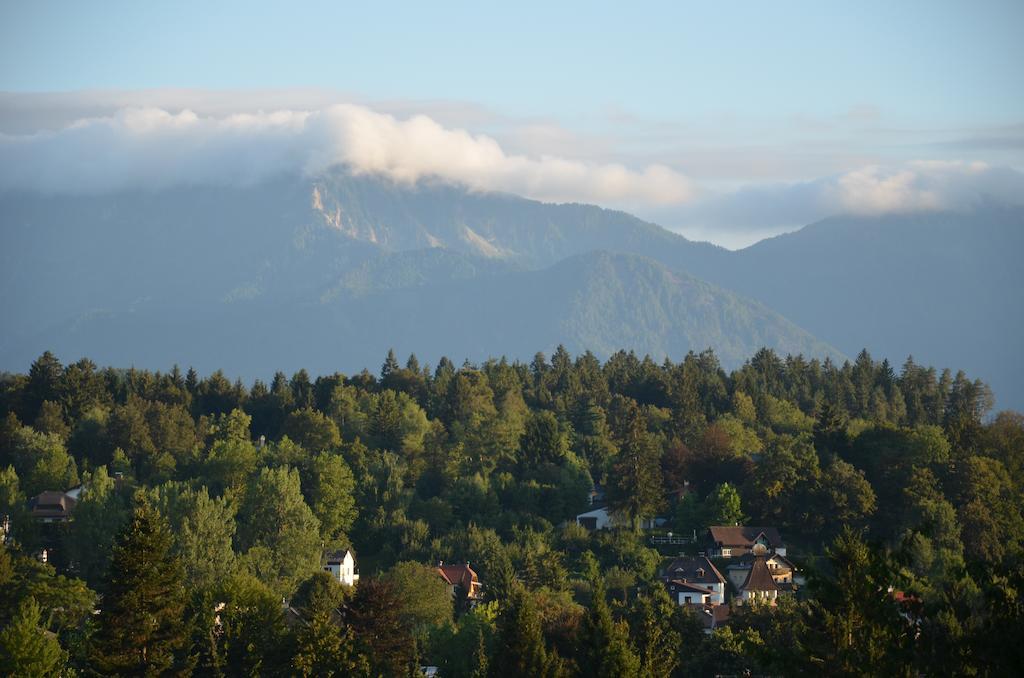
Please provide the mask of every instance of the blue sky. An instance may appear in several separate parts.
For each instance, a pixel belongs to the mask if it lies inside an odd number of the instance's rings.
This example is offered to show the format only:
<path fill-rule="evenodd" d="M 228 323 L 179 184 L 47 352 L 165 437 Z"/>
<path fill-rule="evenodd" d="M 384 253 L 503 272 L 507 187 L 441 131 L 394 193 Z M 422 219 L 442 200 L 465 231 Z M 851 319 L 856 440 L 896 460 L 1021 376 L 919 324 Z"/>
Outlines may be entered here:
<path fill-rule="evenodd" d="M 23 133 L 26 125 L 47 119 L 30 93 L 182 91 L 180 107 L 200 109 L 218 93 L 244 91 L 251 108 L 307 108 L 327 100 L 355 102 L 402 117 L 421 111 L 445 126 L 492 136 L 510 153 L 553 154 L 586 162 L 621 163 L 638 171 L 651 164 L 664 165 L 694 181 L 704 195 L 781 184 L 803 186 L 871 166 L 887 166 L 893 174 L 910 161 L 979 162 L 1022 170 L 1024 151 L 1024 1 L 886 2 L 608 3 L 507 3 L 3 2 L 0 7 L 0 132 Z M 628 202 L 622 205 L 682 228 L 701 226 L 682 213 Z M 162 107 L 174 111 L 176 102 L 166 94 L 157 97 Z M 99 94 L 80 110 L 92 113 Z M 24 103 L 32 111 L 15 121 Z"/>

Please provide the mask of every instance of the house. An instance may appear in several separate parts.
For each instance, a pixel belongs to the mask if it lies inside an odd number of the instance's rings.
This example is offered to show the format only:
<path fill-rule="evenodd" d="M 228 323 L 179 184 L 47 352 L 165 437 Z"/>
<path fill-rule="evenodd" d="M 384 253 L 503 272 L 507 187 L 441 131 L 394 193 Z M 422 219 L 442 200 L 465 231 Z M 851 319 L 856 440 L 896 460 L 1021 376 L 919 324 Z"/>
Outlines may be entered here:
<path fill-rule="evenodd" d="M 468 563 L 453 565 L 446 565 L 440 560 L 437 570 L 439 575 L 448 586 L 453 598 L 463 594 L 472 605 L 482 597 L 482 586 L 477 574 Z"/>
<path fill-rule="evenodd" d="M 591 510 L 577 515 L 576 523 L 591 531 L 610 528 L 617 522 L 607 506 L 594 506 Z M 657 517 L 640 519 L 640 527 L 643 529 L 654 529 L 662 527 L 668 523 L 668 519 L 664 517 L 659 516 Z"/>
<path fill-rule="evenodd" d="M 767 547 L 761 544 L 756 544 L 753 549 L 753 560 L 744 582 L 738 587 L 739 599 L 733 601 L 742 604 L 749 604 L 753 602 L 765 602 L 774 605 L 780 591 L 780 585 L 775 581 L 767 564 Z"/>
<path fill-rule="evenodd" d="M 666 569 L 662 578 L 671 598 L 679 604 L 697 604 L 720 605 L 725 602 L 725 591 L 726 579 L 707 557 L 683 557 L 673 560 Z"/>
<path fill-rule="evenodd" d="M 777 529 L 773 527 L 733 526 L 713 526 L 708 528 L 706 536 L 707 552 L 710 557 L 728 558 L 740 556 L 751 553 L 755 545 L 761 545 L 771 552 L 786 556 L 786 547 Z"/>
<path fill-rule="evenodd" d="M 359 579 L 359 575 L 355 570 L 355 560 L 351 549 L 340 551 L 328 552 L 324 554 L 324 559 L 325 563 L 323 567 L 324 571 L 331 573 L 334 578 L 342 584 L 352 587 L 355 586 Z"/>
<path fill-rule="evenodd" d="M 610 515 L 606 506 L 592 509 L 576 516 L 576 523 L 589 530 L 608 529 L 612 523 Z"/>
<path fill-rule="evenodd" d="M 791 589 L 804 585 L 805 579 L 797 567 L 784 555 L 768 552 L 765 556 L 765 562 L 772 577 L 782 590 Z M 726 568 L 727 576 L 730 581 L 738 590 L 747 579 L 756 557 L 752 554 L 747 554 L 731 559 Z"/>
<path fill-rule="evenodd" d="M 30 516 L 37 521 L 45 523 L 63 523 L 69 520 L 78 501 L 62 491 L 45 491 L 29 500 L 29 506 Z"/>

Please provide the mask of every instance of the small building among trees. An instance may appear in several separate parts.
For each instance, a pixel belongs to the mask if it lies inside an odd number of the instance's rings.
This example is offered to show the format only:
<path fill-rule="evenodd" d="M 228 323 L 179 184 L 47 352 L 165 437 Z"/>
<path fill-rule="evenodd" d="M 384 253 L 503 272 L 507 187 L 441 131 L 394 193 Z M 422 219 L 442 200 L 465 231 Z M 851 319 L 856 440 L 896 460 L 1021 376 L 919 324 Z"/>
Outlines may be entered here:
<path fill-rule="evenodd" d="M 325 563 L 323 567 L 324 571 L 329 572 L 340 583 L 353 588 L 359 580 L 359 575 L 356 571 L 355 560 L 351 549 L 344 550 L 325 553 L 324 557 Z"/>

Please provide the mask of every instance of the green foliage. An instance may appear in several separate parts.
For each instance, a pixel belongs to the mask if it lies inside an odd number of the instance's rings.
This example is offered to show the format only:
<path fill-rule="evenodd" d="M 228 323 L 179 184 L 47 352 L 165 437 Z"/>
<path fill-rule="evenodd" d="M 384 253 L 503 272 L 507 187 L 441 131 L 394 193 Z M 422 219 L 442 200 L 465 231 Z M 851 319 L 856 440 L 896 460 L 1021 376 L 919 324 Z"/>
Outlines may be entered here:
<path fill-rule="evenodd" d="M 458 367 L 444 358 L 432 374 L 412 358 L 405 368 L 391 355 L 379 380 L 369 373 L 312 377 L 304 371 L 247 389 L 223 376 L 101 369 L 84 360 L 64 368 L 52 354 L 39 358 L 28 375 L 0 375 L 0 515 L 10 515 L 12 529 L 0 554 L 0 623 L 9 630 L 27 600 L 39 606 L 35 637 L 57 642 L 64 661 L 80 672 L 194 671 L 214 675 L 404 675 L 420 664 L 438 664 L 446 675 L 547 675 L 858 674 L 1008 674 L 1018 663 L 1014 645 L 996 641 L 1021 627 L 1023 423 L 1016 412 L 986 418 L 991 394 L 965 376 L 906 363 L 899 373 L 865 354 L 843 365 L 760 351 L 740 369 L 727 374 L 710 351 L 662 363 L 620 351 L 603 364 L 590 354 L 574 358 L 563 347 L 528 364 L 496 360 Z M 673 530 L 688 537 L 712 524 L 752 524 L 778 527 L 812 583 L 774 605 L 733 608 L 729 627 L 706 636 L 702 617 L 672 603 L 656 578 L 665 561 L 638 523 L 655 515 L 674 515 Z M 67 489 L 80 469 L 83 488 L 69 523 L 33 522 L 26 500 L 43 489 Z M 431 565 L 438 560 L 472 563 L 484 583 L 485 604 L 453 601 Z M 358 552 L 361 580 L 348 601 L 320 565 L 322 551 L 346 547 Z M 604 490 L 619 526 L 592 533 L 574 523 L 593 489 Z M 142 519 L 130 509 L 133 494 L 143 494 Z M 51 565 L 30 556 L 46 547 Z M 910 596 L 894 601 L 889 586 Z"/>
<path fill-rule="evenodd" d="M 344 600 L 344 589 L 326 572 L 319 572 L 301 586 L 296 596 L 296 604 L 302 618 L 296 634 L 296 646 L 291 665 L 297 674 L 304 676 L 345 676 L 364 673 L 367 667 L 366 659 L 356 654 L 350 630 L 341 623 L 340 608 Z"/>
<path fill-rule="evenodd" d="M 55 637 L 48 635 L 45 627 L 41 625 L 41 609 L 33 598 L 29 597 L 22 601 L 10 622 L 0 632 L 0 673 L 10 676 L 23 676 L 27 678 L 48 678 L 64 674 L 68 656 Z"/>
<path fill-rule="evenodd" d="M 118 537 L 112 556 L 109 572 L 103 586 L 103 601 L 90 662 L 99 670 L 109 674 L 148 674 L 186 671 L 186 626 L 182 623 L 186 600 L 181 563 L 172 551 L 173 539 L 166 522 L 147 501 L 141 500 L 134 508 L 130 522 Z"/>
<path fill-rule="evenodd" d="M 435 627 L 444 625 L 452 621 L 453 607 L 453 599 L 446 584 L 440 577 L 436 569 L 419 563 L 406 561 L 395 565 L 382 575 L 382 580 L 388 583 L 400 601 L 400 613 L 402 624 L 411 630 L 416 637 L 423 638 Z"/>
<path fill-rule="evenodd" d="M 640 676 L 641 661 L 631 646 L 629 637 L 628 626 L 623 622 L 613 620 L 607 601 L 604 580 L 600 575 L 596 561 L 592 560 L 587 563 L 592 596 L 589 614 L 584 620 L 580 630 L 579 647 L 579 656 L 580 668 L 584 675 L 607 678 Z"/>
<path fill-rule="evenodd" d="M 357 509 L 355 501 L 355 482 L 352 472 L 341 456 L 326 452 L 313 457 L 309 465 L 308 480 L 303 483 L 308 502 L 320 523 L 321 535 L 326 543 L 341 547 L 346 545 L 348 535 L 357 516 Z"/>
<path fill-rule="evenodd" d="M 264 469 L 250 481 L 239 512 L 239 522 L 236 540 L 238 549 L 243 552 L 243 562 L 250 571 L 282 595 L 288 595 L 303 580 L 319 568 L 321 555 L 320 524 L 302 496 L 299 473 L 292 468 Z"/>
<path fill-rule="evenodd" d="M 218 651 L 227 676 L 277 675 L 285 671 L 284 665 L 290 655 L 290 648 L 286 647 L 287 634 L 285 620 L 280 598 L 268 587 L 254 577 L 245 573 L 238 573 L 219 583 L 217 599 L 225 603 L 219 614 L 221 626 L 217 639 Z"/>
<path fill-rule="evenodd" d="M 527 590 L 521 586 L 516 586 L 502 603 L 497 621 L 494 656 L 490 663 L 491 675 L 496 678 L 519 678 L 523 676 L 548 676 L 556 674 L 559 660 L 546 648 L 536 604 Z"/>
<path fill-rule="evenodd" d="M 705 501 L 706 519 L 709 525 L 737 525 L 744 523 L 744 517 L 741 508 L 740 496 L 737 490 L 728 483 L 723 483 L 717 487 L 709 494 Z"/>

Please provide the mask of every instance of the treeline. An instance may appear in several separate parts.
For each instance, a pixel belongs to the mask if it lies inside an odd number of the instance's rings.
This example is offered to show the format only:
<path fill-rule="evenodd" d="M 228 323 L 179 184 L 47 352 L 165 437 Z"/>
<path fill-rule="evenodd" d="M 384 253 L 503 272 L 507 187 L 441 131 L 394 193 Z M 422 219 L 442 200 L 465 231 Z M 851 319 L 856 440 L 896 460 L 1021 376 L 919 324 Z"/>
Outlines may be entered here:
<path fill-rule="evenodd" d="M 399 675 L 420 664 L 440 665 L 443 675 L 691 675 L 695 673 L 878 673 L 1003 673 L 1022 653 L 1008 638 L 1021 634 L 1024 539 L 1024 417 L 1007 411 L 991 417 L 992 395 L 982 382 L 906 362 L 897 370 L 865 353 L 842 365 L 760 351 L 740 369 L 726 373 L 711 351 L 660 364 L 622 351 L 603 363 L 588 353 L 574 358 L 562 348 L 527 364 L 496 360 L 457 367 L 445 358 L 433 370 L 410 355 L 404 366 L 390 352 L 378 374 L 310 376 L 304 371 L 247 386 L 217 374 L 99 369 L 87 359 L 65 366 L 47 352 L 25 374 L 0 377 L 0 516 L 9 516 L 8 542 L 0 561 L 0 672 L 36 658 L 48 666 L 104 673 L 156 670 L 220 674 Z M 689 536 L 712 524 L 746 523 L 777 526 L 812 577 L 810 589 L 771 608 L 734 610 L 732 624 L 706 637 L 699 620 L 671 602 L 656 576 L 665 556 L 647 545 L 639 521 L 667 516 L 670 528 Z M 485 604 L 452 601 L 430 564 L 469 561 L 485 583 Z M 65 490 L 82 483 L 85 488 L 68 524 L 40 525 L 29 517 L 27 500 L 45 490 Z M 353 593 L 320 572 L 323 552 L 352 547 L 363 577 Z M 573 524 L 595 486 L 604 491 L 620 527 L 592 534 Z"/>

